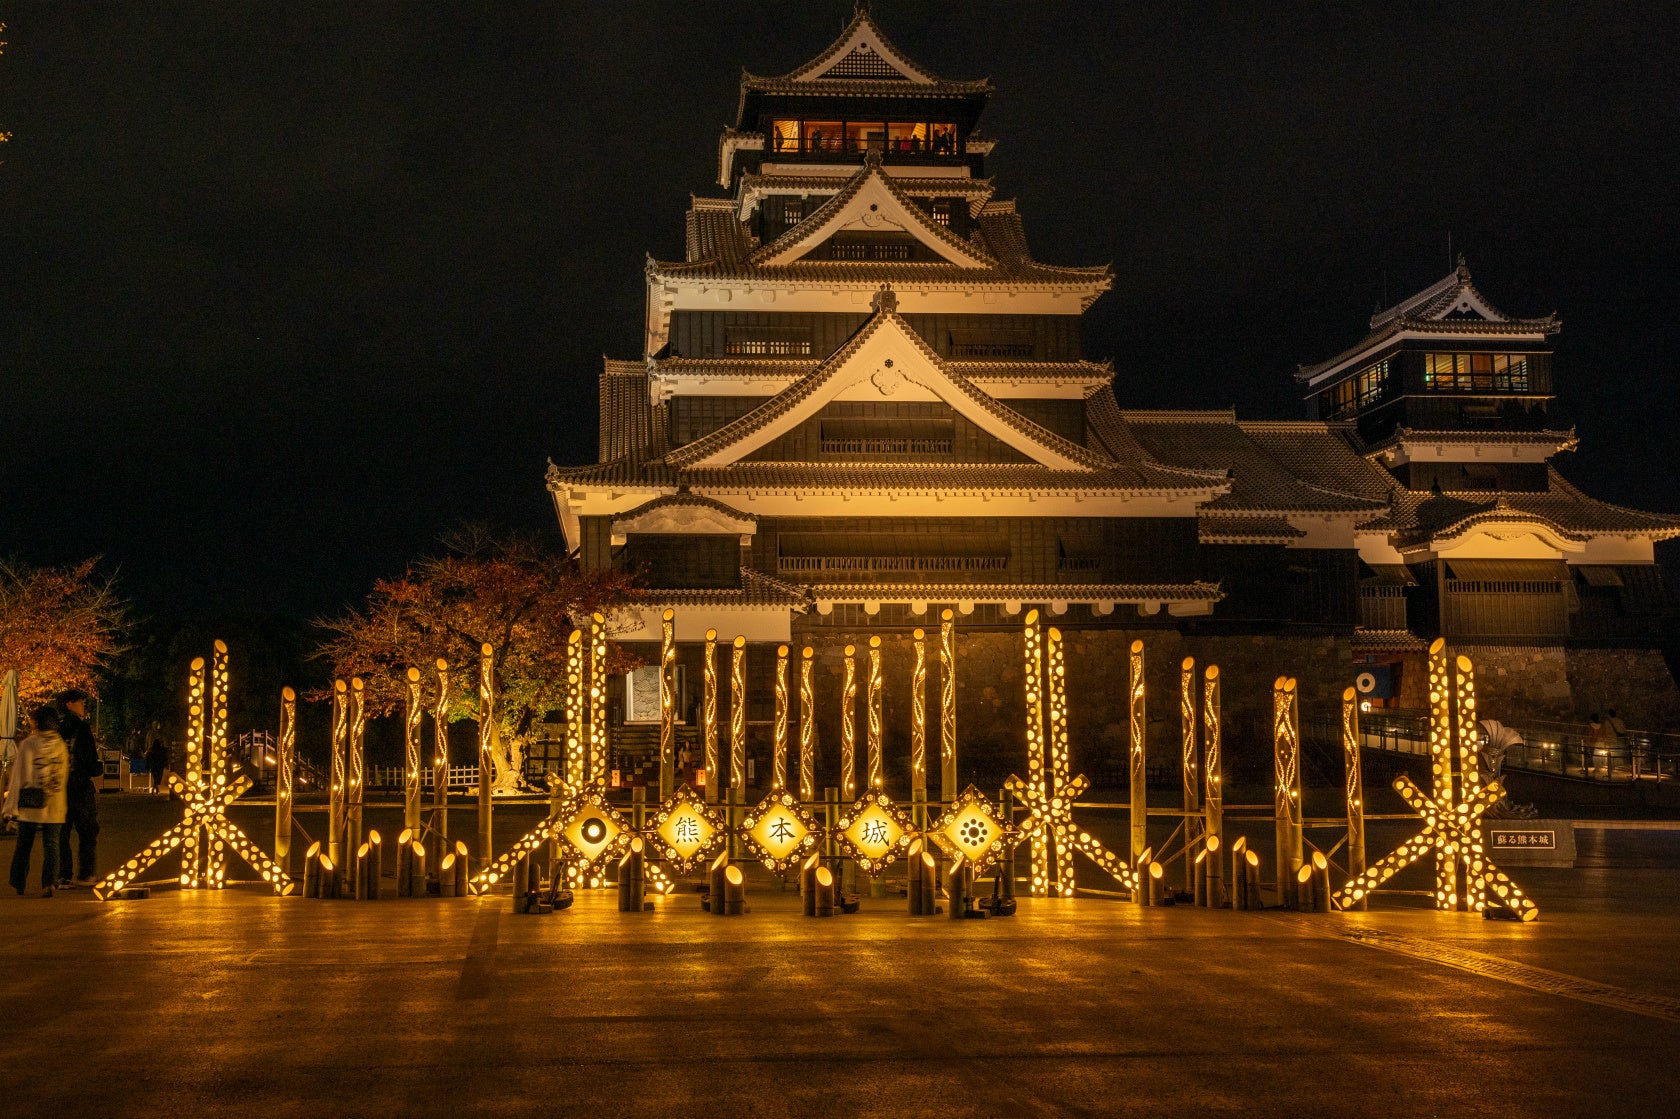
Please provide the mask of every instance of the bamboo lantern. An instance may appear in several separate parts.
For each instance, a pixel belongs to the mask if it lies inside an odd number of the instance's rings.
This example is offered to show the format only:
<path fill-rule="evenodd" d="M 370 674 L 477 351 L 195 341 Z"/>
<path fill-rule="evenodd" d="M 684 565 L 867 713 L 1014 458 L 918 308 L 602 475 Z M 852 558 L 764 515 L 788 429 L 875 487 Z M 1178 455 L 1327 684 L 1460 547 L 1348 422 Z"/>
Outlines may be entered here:
<path fill-rule="evenodd" d="M 1204 827 L 1208 838 L 1213 844 L 1209 851 L 1217 851 L 1223 835 L 1223 810 L 1221 704 L 1219 666 L 1209 665 L 1204 672 L 1202 720 L 1204 755 Z M 1210 907 L 1223 907 L 1226 903 L 1222 859 L 1213 859 L 1208 868 L 1208 894 L 1206 904 Z"/>
<path fill-rule="evenodd" d="M 1357 690 L 1350 687 L 1345 689 L 1342 698 L 1342 736 L 1346 769 L 1345 796 L 1348 827 L 1347 838 L 1349 878 L 1357 879 L 1365 873 L 1366 864 L 1361 742 Z M 1367 906 L 1363 898 L 1354 905 L 1361 910 Z"/>
<path fill-rule="evenodd" d="M 606 781 L 608 760 L 607 717 L 607 669 L 608 649 L 604 614 L 597 612 L 591 615 L 591 645 L 589 689 L 590 715 L 588 764 L 586 779 L 589 783 L 602 784 Z"/>
<path fill-rule="evenodd" d="M 911 842 L 906 861 L 907 867 L 907 886 L 906 891 L 909 915 L 914 916 L 923 915 L 922 875 L 923 869 L 922 855 L 925 845 L 923 839 L 916 839 Z"/>
<path fill-rule="evenodd" d="M 821 856 L 813 853 L 801 864 L 800 879 L 802 906 L 802 915 L 808 917 L 815 916 L 817 896 L 816 876 L 821 862 Z"/>
<path fill-rule="evenodd" d="M 585 664 L 586 652 L 583 629 L 574 627 L 568 638 L 567 651 L 567 685 L 565 694 L 567 731 L 565 767 L 565 782 L 571 791 L 576 792 L 584 788 L 587 777 L 587 691 Z"/>
<path fill-rule="evenodd" d="M 723 916 L 725 909 L 725 871 L 729 864 L 727 850 L 718 856 L 709 867 L 708 876 L 708 909 L 713 916 Z"/>
<path fill-rule="evenodd" d="M 800 799 L 808 804 L 816 800 L 815 774 L 815 752 L 816 734 L 813 668 L 814 649 L 806 645 L 802 650 L 800 668 L 800 699 L 801 711 L 800 734 Z"/>
<path fill-rule="evenodd" d="M 322 878 L 319 857 L 321 853 L 321 842 L 315 841 L 306 851 L 304 858 L 304 882 L 303 897 L 317 899 L 322 896 L 321 887 Z"/>
<path fill-rule="evenodd" d="M 676 758 L 675 735 L 677 699 L 676 692 L 676 655 L 674 610 L 666 608 L 661 617 L 660 705 L 660 798 L 662 802 L 674 791 Z"/>
<path fill-rule="evenodd" d="M 946 607 L 941 613 L 941 635 L 940 648 L 941 670 L 941 801 L 948 804 L 954 801 L 958 794 L 956 718 L 956 653 L 954 611 Z"/>
<path fill-rule="evenodd" d="M 1050 761 L 1052 801 L 1070 799 L 1071 772 L 1063 636 L 1056 626 L 1047 629 L 1045 649 L 1047 705 L 1045 729 Z M 1076 881 L 1068 828 L 1055 828 L 1051 836 L 1056 863 L 1055 895 L 1061 898 L 1074 897 Z"/>
<path fill-rule="evenodd" d="M 417 668 L 409 667 L 405 674 L 406 689 L 404 711 L 405 781 L 404 824 L 406 829 L 417 830 L 421 825 L 422 797 L 422 750 L 421 746 L 422 728 L 425 713 L 421 695 L 421 673 Z"/>
<path fill-rule="evenodd" d="M 1207 904 L 1207 872 L 1209 860 L 1209 851 L 1205 847 L 1196 851 L 1192 864 L 1192 899 L 1195 906 L 1204 908 Z"/>
<path fill-rule="evenodd" d="M 833 874 L 827 867 L 819 867 L 814 870 L 813 880 L 815 899 L 812 915 L 818 917 L 834 917 L 836 908 L 835 899 L 835 886 Z"/>
<path fill-rule="evenodd" d="M 318 854 L 319 869 L 318 874 L 319 897 L 326 899 L 340 898 L 340 876 L 338 866 L 324 851 Z"/>
<path fill-rule="evenodd" d="M 492 810 L 495 721 L 494 648 L 486 642 L 480 647 L 478 713 L 478 835 L 480 859 L 488 863 L 494 850 L 492 835 Z"/>
<path fill-rule="evenodd" d="M 1296 898 L 1295 907 L 1301 912 L 1310 912 L 1316 909 L 1314 894 L 1314 874 L 1312 865 L 1308 862 L 1304 862 L 1295 875 L 1296 881 Z"/>
<path fill-rule="evenodd" d="M 433 721 L 434 728 L 433 795 L 434 814 L 433 829 L 438 841 L 438 859 L 447 850 L 448 820 L 449 756 L 448 745 L 448 712 L 450 685 L 447 661 L 439 657 L 434 664 L 436 676 Z"/>
<path fill-rule="evenodd" d="M 365 682 L 359 677 L 353 677 L 350 683 L 346 799 L 346 848 L 359 846 L 363 830 L 363 812 L 366 777 L 365 746 L 365 728 L 367 715 Z"/>
<path fill-rule="evenodd" d="M 1027 782 L 1035 801 L 1048 804 L 1050 798 L 1045 762 L 1043 703 L 1043 656 L 1038 610 L 1028 611 L 1023 629 L 1024 687 L 1026 718 Z M 1031 894 L 1035 897 L 1048 897 L 1051 889 L 1050 838 L 1045 829 L 1035 829 L 1030 840 L 1030 872 Z"/>
<path fill-rule="evenodd" d="M 1205 874 L 1206 879 L 1199 904 L 1212 908 L 1222 908 L 1226 903 L 1223 893 L 1222 857 L 1220 851 L 1222 841 L 1220 836 L 1211 834 L 1204 837 L 1203 853 L 1206 857 Z"/>
<path fill-rule="evenodd" d="M 228 780 L 228 704 L 229 678 L 227 645 L 218 638 L 213 645 L 207 727 L 208 783 L 219 789 L 225 787 Z M 206 834 L 203 884 L 212 889 L 221 889 L 225 883 L 225 843 L 219 835 Z"/>
<path fill-rule="evenodd" d="M 945 876 L 946 893 L 949 919 L 959 920 L 965 917 L 973 890 L 973 865 L 960 853 L 955 856 Z"/>
<path fill-rule="evenodd" d="M 857 688 L 856 682 L 855 645 L 847 644 L 844 649 L 843 677 L 841 711 L 841 798 L 849 803 L 857 798 L 855 746 L 855 715 Z"/>
<path fill-rule="evenodd" d="M 1327 858 L 1322 852 L 1314 851 L 1310 860 L 1314 887 L 1312 911 L 1326 913 L 1332 910 L 1332 900 L 1329 875 L 1329 863 Z"/>
<path fill-rule="evenodd" d="M 1243 865 L 1246 887 L 1247 903 L 1246 908 L 1257 911 L 1264 909 L 1260 883 L 1260 859 L 1254 851 L 1245 849 L 1243 853 Z"/>
<path fill-rule="evenodd" d="M 738 792 L 745 788 L 746 780 L 746 638 L 738 634 L 732 642 L 730 712 L 730 789 Z M 732 796 L 732 803 L 739 803 L 744 798 Z"/>
<path fill-rule="evenodd" d="M 717 713 L 716 629 L 708 629 L 705 635 L 703 659 L 702 730 L 706 774 L 705 781 L 706 801 L 716 803 L 719 798 L 719 751 Z"/>
<path fill-rule="evenodd" d="M 1197 815 L 1201 812 L 1200 797 L 1201 777 L 1199 772 L 1197 727 L 1198 701 L 1194 658 L 1186 657 L 1181 663 L 1180 681 L 1181 761 L 1183 804 L 1185 815 L 1185 846 L 1187 851 L 1196 837 Z M 1193 888 L 1194 865 L 1186 862 L 1186 885 Z"/>
<path fill-rule="evenodd" d="M 731 864 L 725 868 L 723 877 L 724 893 L 724 916 L 740 916 L 744 914 L 745 896 L 743 870 L 737 865 Z"/>
<path fill-rule="evenodd" d="M 1151 860 L 1148 864 L 1146 869 L 1145 880 L 1147 892 L 1147 905 L 1157 907 L 1163 905 L 1164 895 L 1164 867 L 1160 862 Z"/>
<path fill-rule="evenodd" d="M 295 770 L 296 724 L 296 693 L 290 686 L 282 688 L 281 721 L 276 750 L 276 809 L 274 847 L 274 860 L 282 871 L 289 874 L 291 867 L 290 857 Z"/>
<path fill-rule="evenodd" d="M 868 763 L 868 789 L 879 792 L 884 790 L 883 727 L 883 685 L 881 640 L 880 636 L 871 636 L 868 649 L 868 674 L 866 704 L 866 727 Z"/>
<path fill-rule="evenodd" d="M 369 829 L 367 842 L 364 846 L 368 848 L 368 858 L 364 863 L 363 870 L 366 879 L 365 900 L 380 901 L 383 869 L 383 855 L 382 838 L 378 831 Z"/>
<path fill-rule="evenodd" d="M 776 649 L 776 664 L 774 680 L 775 696 L 773 731 L 772 780 L 772 792 L 780 793 L 786 786 L 787 756 L 790 714 L 789 709 L 788 668 L 789 647 L 782 643 Z"/>
<path fill-rule="evenodd" d="M 453 868 L 455 876 L 453 893 L 454 897 L 466 897 L 471 895 L 470 882 L 471 875 L 470 868 L 470 860 L 467 847 L 464 841 L 457 841 L 455 847 L 455 862 Z"/>
<path fill-rule="evenodd" d="M 453 852 L 447 852 L 440 861 L 438 870 L 439 890 L 439 897 L 453 897 L 458 896 L 456 892 L 457 882 L 455 871 L 458 856 Z"/>
<path fill-rule="evenodd" d="M 913 632 L 913 665 L 911 687 L 911 744 L 912 794 L 921 793 L 924 801 L 927 788 L 926 744 L 926 666 L 925 631 L 917 627 Z"/>
<path fill-rule="evenodd" d="M 921 869 L 919 873 L 919 882 L 922 900 L 922 915 L 931 916 L 938 913 L 937 895 L 939 880 L 937 861 L 932 853 L 924 848 L 920 855 Z"/>
<path fill-rule="evenodd" d="M 1274 685 L 1273 734 L 1274 743 L 1275 819 L 1279 904 L 1286 908 L 1295 908 L 1295 874 L 1303 863 L 1301 813 L 1299 733 L 1296 680 L 1279 676 Z"/>
<path fill-rule="evenodd" d="M 1130 749 L 1129 762 L 1131 844 L 1134 855 L 1148 847 L 1148 828 L 1146 774 L 1146 731 L 1144 642 L 1134 639 L 1129 648 L 1129 727 Z"/>
<path fill-rule="evenodd" d="M 206 696 L 206 661 L 201 656 L 191 662 L 189 680 L 188 718 L 185 765 L 186 773 L 186 785 L 190 788 L 199 788 L 204 782 L 204 759 Z M 196 888 L 201 884 L 202 856 L 199 831 L 194 829 L 183 837 L 180 882 L 184 888 Z"/>
<path fill-rule="evenodd" d="M 1231 848 L 1232 874 L 1230 886 L 1231 896 L 1231 905 L 1234 910 L 1246 909 L 1247 884 L 1244 869 L 1244 856 L 1247 844 L 1246 836 L 1238 836 Z"/>

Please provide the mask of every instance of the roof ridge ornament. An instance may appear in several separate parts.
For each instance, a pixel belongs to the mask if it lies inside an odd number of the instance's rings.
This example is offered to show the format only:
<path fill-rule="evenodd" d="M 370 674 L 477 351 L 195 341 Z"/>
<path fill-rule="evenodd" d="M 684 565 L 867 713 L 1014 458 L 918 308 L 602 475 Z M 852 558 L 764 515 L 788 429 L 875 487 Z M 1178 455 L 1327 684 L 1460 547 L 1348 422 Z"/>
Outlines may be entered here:
<path fill-rule="evenodd" d="M 1456 261 L 1456 270 L 1458 278 L 1461 283 L 1469 283 L 1471 280 L 1471 274 L 1467 264 L 1466 258 L 1464 253 L 1460 252 L 1457 256 Z"/>
<path fill-rule="evenodd" d="M 890 283 L 883 283 L 873 297 L 871 301 L 872 310 L 878 314 L 882 313 L 895 314 L 898 308 L 898 299 Z"/>

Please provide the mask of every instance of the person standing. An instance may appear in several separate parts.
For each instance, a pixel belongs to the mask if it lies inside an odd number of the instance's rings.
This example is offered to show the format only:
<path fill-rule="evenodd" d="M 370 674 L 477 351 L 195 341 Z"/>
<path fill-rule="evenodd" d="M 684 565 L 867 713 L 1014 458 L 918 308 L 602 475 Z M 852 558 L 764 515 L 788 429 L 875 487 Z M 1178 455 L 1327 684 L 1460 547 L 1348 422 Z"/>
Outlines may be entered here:
<path fill-rule="evenodd" d="M 169 755 L 158 724 L 154 723 L 152 728 L 150 741 L 145 757 L 145 762 L 150 782 L 150 792 L 154 795 L 161 793 L 164 788 L 164 772 L 169 762 Z"/>
<path fill-rule="evenodd" d="M 78 688 L 62 692 L 58 699 L 60 715 L 59 732 L 70 752 L 70 766 L 67 789 L 67 812 L 58 836 L 60 887 L 68 888 L 72 885 L 71 832 L 76 833 L 75 885 L 90 886 L 96 882 L 95 869 L 99 826 L 96 782 L 103 777 L 103 767 L 91 728 L 86 720 L 87 694 Z"/>
<path fill-rule="evenodd" d="M 57 709 L 43 704 L 31 717 L 36 731 L 21 744 L 11 772 L 0 815 L 18 820 L 18 836 L 8 879 L 18 895 L 25 892 L 30 859 L 36 835 L 42 838 L 41 897 L 52 897 L 57 873 L 60 832 L 67 814 L 68 747 L 58 732 L 60 721 Z"/>

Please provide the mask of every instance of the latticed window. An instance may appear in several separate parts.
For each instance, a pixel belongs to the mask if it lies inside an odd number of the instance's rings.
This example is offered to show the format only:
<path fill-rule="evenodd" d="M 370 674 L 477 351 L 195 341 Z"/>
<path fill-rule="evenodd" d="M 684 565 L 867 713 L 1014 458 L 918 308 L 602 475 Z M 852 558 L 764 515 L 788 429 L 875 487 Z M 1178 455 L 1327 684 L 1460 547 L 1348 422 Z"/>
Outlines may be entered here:
<path fill-rule="evenodd" d="M 1320 415 L 1327 419 L 1341 418 L 1380 402 L 1387 396 L 1390 382 L 1390 359 L 1383 359 L 1326 390 L 1321 396 Z"/>
<path fill-rule="evenodd" d="M 1435 392 L 1521 393 L 1529 391 L 1530 380 L 1528 355 L 1516 354 L 1462 353 L 1458 354 L 1429 353 L 1425 355 L 1425 390 Z"/>
<path fill-rule="evenodd" d="M 781 218 L 784 225 L 791 226 L 798 224 L 804 218 L 804 200 L 800 198 L 783 198 L 781 202 Z"/>
<path fill-rule="evenodd" d="M 810 356 L 813 352 L 813 341 L 809 331 L 795 328 L 730 328 L 726 334 L 725 352 L 730 355 L 745 356 Z"/>
<path fill-rule="evenodd" d="M 948 199 L 940 199 L 932 202 L 931 216 L 936 225 L 949 227 L 952 219 L 952 202 Z"/>
<path fill-rule="evenodd" d="M 884 79 L 902 78 L 901 74 L 877 53 L 869 48 L 867 44 L 861 44 L 849 54 L 843 58 L 824 74 L 824 78 Z"/>

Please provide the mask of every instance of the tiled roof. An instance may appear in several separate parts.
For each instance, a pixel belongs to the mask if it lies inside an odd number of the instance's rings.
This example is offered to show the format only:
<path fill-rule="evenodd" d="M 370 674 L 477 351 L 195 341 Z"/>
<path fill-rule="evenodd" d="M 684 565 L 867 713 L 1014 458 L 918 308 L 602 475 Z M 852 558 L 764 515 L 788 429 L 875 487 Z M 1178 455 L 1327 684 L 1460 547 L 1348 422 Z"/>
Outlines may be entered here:
<path fill-rule="evenodd" d="M 1661 540 L 1680 537 L 1680 517 L 1629 509 L 1591 498 L 1569 483 L 1554 469 L 1548 469 L 1550 490 L 1543 492 L 1488 492 L 1416 493 L 1396 487 L 1393 514 L 1370 526 L 1392 530 L 1402 549 L 1454 540 L 1477 528 L 1491 525 L 1542 522 L 1566 539 L 1585 541 L 1595 534 L 1626 534 L 1649 535 Z"/>
<path fill-rule="evenodd" d="M 758 197 L 775 194 L 833 194 L 844 190 L 855 175 L 830 175 L 744 174 L 738 183 L 738 197 L 741 201 L 740 209 L 750 210 Z M 976 206 L 992 196 L 995 182 L 989 178 L 896 176 L 891 177 L 902 192 L 909 196 L 938 198 L 945 197 L 965 198 Z"/>
<path fill-rule="evenodd" d="M 640 592 L 637 597 L 638 602 L 654 606 L 773 606 L 788 607 L 803 611 L 809 607 L 811 600 L 806 589 L 743 566 L 740 570 L 742 585 L 738 588 L 679 589 L 650 589 Z"/>
<path fill-rule="evenodd" d="M 605 462 L 621 458 L 644 459 L 665 454 L 665 435 L 667 428 L 666 406 L 650 404 L 645 367 L 633 362 L 630 369 L 623 368 L 627 363 L 608 360 L 599 379 L 598 458 Z"/>
<path fill-rule="evenodd" d="M 1111 470 L 1124 470 L 1139 479 L 1140 484 L 1169 488 L 1188 488 L 1223 492 L 1230 487 L 1226 471 L 1219 468 L 1204 469 L 1184 467 L 1157 461 L 1139 442 L 1122 416 L 1111 385 L 1106 385 L 1087 396 L 1086 403 L 1088 442 L 1112 461 Z"/>
<path fill-rule="evenodd" d="M 688 492 L 680 492 L 660 496 L 614 517 L 615 521 L 633 519 L 647 513 L 670 508 L 701 508 L 715 511 L 737 520 L 756 523 L 758 518 L 754 514 L 705 496 Z"/>
<path fill-rule="evenodd" d="M 1135 474 L 1124 470 L 1070 471 L 1053 470 L 1035 463 L 999 464 L 957 463 L 944 464 L 828 462 L 748 462 L 712 468 L 684 468 L 674 476 L 683 484 L 725 493 L 735 489 L 835 493 L 924 493 L 966 495 L 985 493 L 1076 492 L 1161 492 L 1169 487 L 1141 483 Z M 1176 492 L 1206 490 L 1208 484 L 1192 485 L 1180 479 Z"/>
<path fill-rule="evenodd" d="M 1286 544 L 1305 537 L 1306 533 L 1291 526 L 1286 518 L 1274 516 L 1257 516 L 1218 514 L 1201 514 L 1198 519 L 1199 539 L 1203 544 Z"/>
<path fill-rule="evenodd" d="M 1232 482 L 1231 491 L 1210 503 L 1206 509 L 1274 513 L 1327 513 L 1378 510 L 1388 503 L 1377 469 L 1354 453 L 1339 427 L 1323 423 L 1239 424 L 1231 413 L 1135 412 L 1119 413 L 1145 452 L 1159 462 L 1205 470 L 1229 470 Z"/>
<path fill-rule="evenodd" d="M 1224 597 L 1218 584 L 1197 581 L 1177 584 L 993 583 L 817 584 L 808 588 L 814 598 L 826 601 L 851 602 L 911 600 L 937 602 L 970 601 L 1021 602 L 1063 601 L 1166 602 L 1215 602 Z"/>
<path fill-rule="evenodd" d="M 1554 334 L 1561 326 L 1556 314 L 1535 319 L 1512 317 L 1494 307 L 1474 286 L 1462 255 L 1455 270 L 1429 287 L 1372 317 L 1368 336 L 1329 360 L 1299 367 L 1297 380 L 1309 380 L 1354 358 L 1405 331 L 1444 335 L 1463 334 L 1499 335 Z"/>
<path fill-rule="evenodd" d="M 1425 641 L 1406 630 L 1371 630 L 1357 627 L 1353 635 L 1351 647 L 1354 652 L 1365 653 L 1394 652 L 1413 652 L 1426 650 L 1427 646 Z"/>
<path fill-rule="evenodd" d="M 1079 383 L 1111 378 L 1114 372 L 1109 364 L 1088 361 L 970 360 L 944 359 L 948 368 L 975 382 Z M 658 376 L 705 378 L 732 377 L 796 379 L 815 371 L 823 362 L 804 358 L 721 356 L 705 358 L 668 357 L 655 360 L 654 371 Z M 644 363 L 632 363 L 640 373 Z"/>
<path fill-rule="evenodd" d="M 873 18 L 867 4 L 860 4 L 838 38 L 814 58 L 785 75 L 774 77 L 755 76 L 743 70 L 742 83 L 743 96 L 747 91 L 849 96 L 889 95 L 894 96 L 950 96 L 989 93 L 993 89 L 989 80 L 955 81 L 940 78 L 908 57 L 888 39 Z M 848 66 L 861 57 L 861 65 Z"/>
<path fill-rule="evenodd" d="M 1368 453 L 1379 451 L 1403 442 L 1454 444 L 1525 445 L 1555 447 L 1558 451 L 1574 450 L 1580 442 L 1574 430 L 1562 431 L 1548 429 L 1535 431 L 1439 430 L 1423 430 L 1400 427 L 1390 436 L 1363 448 Z"/>

